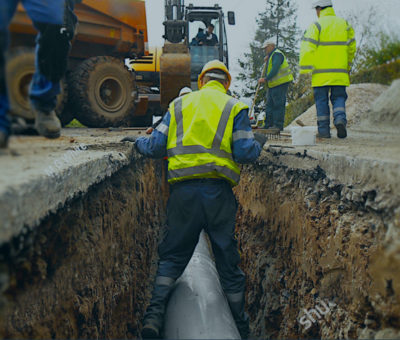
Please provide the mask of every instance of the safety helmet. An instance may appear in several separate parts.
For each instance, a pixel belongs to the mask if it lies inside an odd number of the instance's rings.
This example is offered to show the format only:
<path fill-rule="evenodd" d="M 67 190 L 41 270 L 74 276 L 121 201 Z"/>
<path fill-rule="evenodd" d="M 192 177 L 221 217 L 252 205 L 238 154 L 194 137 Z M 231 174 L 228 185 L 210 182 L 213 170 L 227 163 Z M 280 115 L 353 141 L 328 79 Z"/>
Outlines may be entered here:
<path fill-rule="evenodd" d="M 274 44 L 272 45 L 276 45 L 276 38 L 271 38 L 267 40 L 263 43 L 262 48 L 266 48 L 268 46 Z"/>
<path fill-rule="evenodd" d="M 212 60 L 205 64 L 198 78 L 198 88 L 201 89 L 202 85 L 202 81 L 203 77 L 207 74 L 212 77 L 219 78 L 217 77 L 222 75 L 214 73 L 210 71 L 215 70 L 220 70 L 224 72 L 228 78 L 228 88 L 230 87 L 231 81 L 231 76 L 225 64 L 220 61 L 216 59 Z"/>
<path fill-rule="evenodd" d="M 192 89 L 188 87 L 185 87 L 181 89 L 179 93 L 179 97 L 192 92 Z"/>
<path fill-rule="evenodd" d="M 317 0 L 319 1 L 314 1 L 312 5 L 312 8 L 315 9 L 317 7 L 322 7 L 333 6 L 332 1 L 333 0 Z"/>

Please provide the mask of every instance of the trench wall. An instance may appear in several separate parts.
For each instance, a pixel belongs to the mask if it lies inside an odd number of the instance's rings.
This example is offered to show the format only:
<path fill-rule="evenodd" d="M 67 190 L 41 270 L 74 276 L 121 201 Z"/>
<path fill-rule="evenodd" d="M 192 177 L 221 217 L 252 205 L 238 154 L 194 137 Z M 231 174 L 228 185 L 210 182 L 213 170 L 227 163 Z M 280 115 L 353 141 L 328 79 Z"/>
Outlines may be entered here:
<path fill-rule="evenodd" d="M 70 201 L 59 211 L 49 216 L 30 232 L 22 233 L 2 247 L 0 280 L 7 299 L 1 300 L 0 336 L 7 338 L 135 338 L 138 334 L 140 322 L 149 297 L 149 278 L 155 267 L 156 247 L 164 217 L 166 193 L 165 174 L 162 163 L 145 160 L 136 155 L 130 164 L 101 183 L 94 186 L 85 194 Z"/>
<path fill-rule="evenodd" d="M 290 149 L 268 148 L 263 153 L 257 164 L 243 167 L 241 182 L 235 191 L 239 204 L 237 219 L 237 235 L 242 258 L 242 267 L 248 277 L 247 302 L 253 334 L 258 337 L 289 338 L 369 338 L 400 337 L 400 277 L 399 270 L 400 190 L 398 164 L 388 164 L 326 153 L 289 151 Z M 91 187 L 88 192 L 71 200 L 57 212 L 45 218 L 38 227 L 24 231 L 0 248 L 0 287 L 7 299 L 0 299 L 0 336 L 7 338 L 134 338 L 138 336 L 142 315 L 150 297 L 151 279 L 156 265 L 156 245 L 163 230 L 167 192 L 165 163 L 146 160 L 134 153 L 128 164 L 110 177 Z"/>
<path fill-rule="evenodd" d="M 400 281 L 399 266 L 399 195 L 390 184 L 378 164 L 371 162 L 363 167 L 352 159 L 343 160 L 333 159 L 327 162 L 300 153 L 288 155 L 283 151 L 268 150 L 255 166 L 248 166 L 243 169 L 241 182 L 235 191 L 239 202 L 237 231 L 242 258 L 242 266 L 248 277 L 247 302 L 254 336 L 265 338 L 399 338 L 400 321 L 399 286 Z M 382 185 L 374 181 L 374 172 L 380 173 Z M 327 170 L 335 161 L 338 167 L 337 171 Z M 350 162 L 350 168 L 345 166 L 345 162 Z"/>

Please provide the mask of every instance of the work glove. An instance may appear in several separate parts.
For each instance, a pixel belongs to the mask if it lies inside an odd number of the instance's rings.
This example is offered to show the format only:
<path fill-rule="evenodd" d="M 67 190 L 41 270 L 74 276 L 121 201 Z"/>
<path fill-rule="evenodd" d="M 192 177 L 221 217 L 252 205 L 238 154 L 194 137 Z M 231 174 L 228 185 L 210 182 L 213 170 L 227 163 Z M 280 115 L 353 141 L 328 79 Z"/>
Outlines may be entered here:
<path fill-rule="evenodd" d="M 254 133 L 254 137 L 257 142 L 261 145 L 262 148 L 266 142 L 267 142 L 268 138 L 265 134 L 258 133 Z"/>
<path fill-rule="evenodd" d="M 128 137 L 124 137 L 121 141 L 122 142 L 130 142 L 135 143 L 137 139 L 137 137 L 133 136 L 126 136 Z"/>

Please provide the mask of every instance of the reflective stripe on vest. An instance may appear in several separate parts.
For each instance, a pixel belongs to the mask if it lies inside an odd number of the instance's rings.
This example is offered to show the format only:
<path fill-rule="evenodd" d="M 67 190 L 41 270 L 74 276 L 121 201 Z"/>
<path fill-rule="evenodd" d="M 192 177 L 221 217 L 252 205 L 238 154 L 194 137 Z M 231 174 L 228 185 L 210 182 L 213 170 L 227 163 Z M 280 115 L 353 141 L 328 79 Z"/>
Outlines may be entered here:
<path fill-rule="evenodd" d="M 304 38 L 301 40 L 306 41 L 312 43 L 318 46 L 347 46 L 356 40 L 354 38 L 348 41 L 318 41 L 311 38 Z"/>
<path fill-rule="evenodd" d="M 280 50 L 276 49 L 270 56 L 268 62 L 268 67 L 267 74 L 269 74 L 272 69 L 272 59 L 274 54 L 276 53 L 280 53 L 282 54 L 284 59 L 281 65 L 280 66 L 279 70 L 275 77 L 268 81 L 268 87 L 272 88 L 288 82 L 292 81 L 293 79 L 292 73 L 289 67 L 289 65 L 285 56 Z"/>
<path fill-rule="evenodd" d="M 197 166 L 186 168 L 171 170 L 169 171 L 168 176 L 169 179 L 173 179 L 190 176 L 204 174 L 214 172 L 218 172 L 233 180 L 234 182 L 239 183 L 240 175 L 226 167 L 221 166 L 217 166 L 217 165 L 213 163 L 208 163 L 210 164 L 205 164 Z"/>
<path fill-rule="evenodd" d="M 172 157 L 178 155 L 190 154 L 203 153 L 208 153 L 213 154 L 216 156 L 225 158 L 232 159 L 232 154 L 220 149 L 223 137 L 225 132 L 226 126 L 230 116 L 233 107 L 236 103 L 236 99 L 232 98 L 226 104 L 220 119 L 217 131 L 210 149 L 204 147 L 200 145 L 187 146 L 183 146 L 182 140 L 184 135 L 183 126 L 182 103 L 182 98 L 178 98 L 175 104 L 175 117 L 177 124 L 177 146 L 168 150 L 168 157 Z"/>
<path fill-rule="evenodd" d="M 174 147 L 167 149 L 170 164 L 168 174 L 168 180 L 173 183 L 182 179 L 189 178 L 225 178 L 234 185 L 238 183 L 241 175 L 234 170 L 239 172 L 237 166 L 232 157 L 232 153 L 221 149 L 225 133 L 233 108 L 238 102 L 235 98 L 230 98 L 226 103 L 222 111 L 212 142 L 211 149 L 201 145 L 183 145 L 183 141 L 185 133 L 183 123 L 183 111 L 182 106 L 183 98 L 179 98 L 174 101 L 174 110 L 173 110 L 176 126 L 176 144 Z M 196 164 L 196 155 L 207 154 L 211 161 L 216 157 L 216 162 L 209 162 L 205 164 L 202 164 L 180 168 L 179 161 L 179 157 L 177 163 L 173 163 L 176 156 L 188 156 L 193 155 L 193 161 L 188 161 L 188 165 L 192 164 Z M 214 120 L 214 129 L 218 121 Z M 222 163 L 218 160 L 226 159 Z M 227 166 L 223 166 L 225 162 Z"/>
<path fill-rule="evenodd" d="M 310 30 L 303 39 L 303 43 L 314 45 L 312 47 L 302 46 L 312 52 L 301 63 L 300 70 L 304 72 L 308 70 L 312 66 L 312 86 L 333 86 L 331 85 L 345 86 L 349 86 L 349 51 L 355 43 L 354 36 L 350 33 L 350 25 L 343 19 L 336 17 L 333 8 L 327 8 L 321 11 L 319 20 L 315 24 L 317 30 Z M 311 65 L 310 62 L 314 63 Z"/>

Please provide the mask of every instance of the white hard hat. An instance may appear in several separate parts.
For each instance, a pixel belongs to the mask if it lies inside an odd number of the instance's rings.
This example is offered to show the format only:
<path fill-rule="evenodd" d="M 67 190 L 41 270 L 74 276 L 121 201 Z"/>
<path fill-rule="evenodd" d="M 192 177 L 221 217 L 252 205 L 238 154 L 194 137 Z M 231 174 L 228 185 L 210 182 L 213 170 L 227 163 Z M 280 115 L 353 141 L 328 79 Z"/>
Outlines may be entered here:
<path fill-rule="evenodd" d="M 271 38 L 267 40 L 263 43 L 262 48 L 266 48 L 268 46 L 274 44 L 272 45 L 276 45 L 276 38 Z"/>
<path fill-rule="evenodd" d="M 322 7 L 333 6 L 332 1 L 333 0 L 317 0 L 319 1 L 314 1 L 312 5 L 312 8 L 315 9 L 317 7 Z"/>
<path fill-rule="evenodd" d="M 181 89 L 179 93 L 179 97 L 192 92 L 192 89 L 188 87 L 185 87 Z"/>

